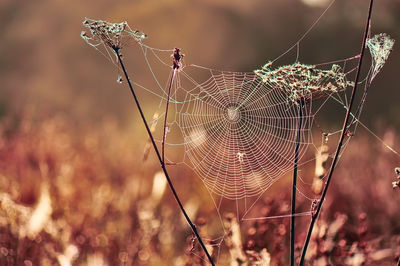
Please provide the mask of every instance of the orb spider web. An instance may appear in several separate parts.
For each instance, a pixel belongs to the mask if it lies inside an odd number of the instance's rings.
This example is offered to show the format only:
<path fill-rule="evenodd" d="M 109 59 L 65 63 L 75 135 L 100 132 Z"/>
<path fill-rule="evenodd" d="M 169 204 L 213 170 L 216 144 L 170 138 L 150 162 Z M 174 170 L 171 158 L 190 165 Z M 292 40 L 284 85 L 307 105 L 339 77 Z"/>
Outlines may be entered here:
<path fill-rule="evenodd" d="M 170 165 L 185 165 L 192 169 L 202 181 L 210 194 L 222 223 L 220 208 L 223 199 L 235 200 L 238 220 L 268 219 L 272 217 L 244 218 L 258 200 L 272 184 L 292 171 L 296 144 L 299 144 L 298 159 L 302 160 L 311 145 L 317 150 L 313 129 L 316 116 L 330 99 L 347 111 L 348 101 L 347 89 L 355 85 L 349 79 L 357 68 L 350 66 L 359 58 L 356 56 L 340 60 L 314 65 L 301 64 L 298 60 L 299 43 L 331 6 L 330 5 L 300 40 L 286 52 L 273 61 L 269 61 L 260 69 L 250 72 L 241 72 L 221 71 L 193 64 L 182 64 L 177 71 L 171 69 L 170 56 L 174 50 L 170 49 L 164 50 L 151 47 L 143 42 L 147 35 L 132 29 L 125 23 L 111 23 L 86 19 L 84 25 L 90 30 L 90 34 L 82 32 L 81 36 L 90 45 L 98 50 L 119 68 L 110 47 L 122 46 L 129 42 L 138 44 L 152 81 L 152 85 L 144 85 L 137 81 L 132 83 L 160 101 L 159 109 L 151 123 L 154 131 L 162 118 L 166 119 L 163 134 L 158 136 L 158 144 L 170 146 L 169 152 L 182 147 L 184 153 L 180 161 L 174 155 L 166 157 Z M 387 35 L 381 34 L 368 39 L 367 44 L 372 56 L 371 69 L 364 81 L 364 92 L 356 111 L 352 115 L 352 121 L 347 129 L 350 137 L 355 132 L 370 83 L 381 69 L 393 47 L 394 41 Z M 296 47 L 297 53 L 295 62 L 285 66 L 276 67 L 275 61 Z M 163 86 L 157 73 L 160 66 L 169 72 L 170 87 Z M 321 143 L 326 143 L 329 137 L 340 131 L 323 132 Z M 238 204 L 241 199 L 245 202 L 244 213 L 240 219 Z M 315 198 L 304 193 L 299 186 L 296 190 L 306 199 L 314 202 Z M 166 101 L 173 108 L 168 112 L 164 112 L 162 107 Z M 315 159 L 306 159 L 298 165 L 302 166 L 311 162 Z M 311 210 L 294 215 L 311 215 Z M 218 238 L 218 252 L 224 236 Z M 117 81 L 121 83 L 123 78 L 119 75 Z M 252 203 L 246 203 L 249 198 L 253 198 Z M 291 217 L 285 214 L 276 217 Z M 307 185 L 300 177 L 303 185 Z M 345 141 L 346 146 L 350 138 Z"/>
<path fill-rule="evenodd" d="M 187 163 L 197 174 L 202 180 L 209 191 L 228 199 L 239 199 L 256 196 L 263 192 L 293 166 L 293 156 L 297 132 L 298 106 L 287 101 L 285 95 L 279 89 L 266 85 L 260 77 L 253 73 L 219 72 L 211 70 L 209 79 L 202 83 L 196 84 L 180 109 L 177 123 L 183 133 Z M 312 117 L 306 104 L 303 108 L 305 122 L 301 129 L 302 134 L 300 154 L 303 155 L 306 148 L 311 142 L 311 131 Z"/>

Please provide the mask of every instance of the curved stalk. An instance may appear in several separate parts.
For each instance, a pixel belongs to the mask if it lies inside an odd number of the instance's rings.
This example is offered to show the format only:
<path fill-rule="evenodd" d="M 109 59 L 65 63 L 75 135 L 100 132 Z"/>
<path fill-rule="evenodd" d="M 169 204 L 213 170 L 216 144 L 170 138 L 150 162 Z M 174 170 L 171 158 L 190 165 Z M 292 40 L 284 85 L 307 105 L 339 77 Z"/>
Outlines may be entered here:
<path fill-rule="evenodd" d="M 354 101 L 360 74 L 368 33 L 370 26 L 370 22 L 372 11 L 373 4 L 373 0 L 370 0 L 367 19 L 362 43 L 361 48 L 359 61 L 356 76 L 354 81 L 354 85 L 351 96 L 348 109 L 345 117 L 340 138 L 331 167 L 329 173 L 325 186 L 322 193 L 321 198 L 318 204 L 315 212 L 312 216 L 311 220 L 305 241 L 299 265 L 304 265 L 305 257 L 311 236 L 315 223 L 318 218 L 322 208 L 323 203 L 325 199 L 332 177 L 335 168 L 338 160 L 343 143 L 344 138 L 347 132 L 349 118 L 350 118 L 351 111 Z"/>
<path fill-rule="evenodd" d="M 165 115 L 164 120 L 163 130 L 162 149 L 162 160 L 165 164 L 165 143 L 167 131 L 167 122 L 169 106 L 171 90 L 175 77 L 177 69 L 175 68 L 174 67 L 173 72 L 169 83 L 168 90 L 168 94 L 167 98 Z"/>
<path fill-rule="evenodd" d="M 298 128 L 296 140 L 295 155 L 294 162 L 294 166 L 292 186 L 292 198 L 291 203 L 292 201 L 291 210 L 291 226 L 290 241 L 291 239 L 290 248 L 290 265 L 293 266 L 295 262 L 295 219 L 296 199 L 297 179 L 298 169 L 299 151 L 301 134 L 302 120 L 303 113 L 302 112 L 303 104 L 303 100 L 302 98 L 299 102 L 299 115 Z"/>
<path fill-rule="evenodd" d="M 186 211 L 175 189 L 171 179 L 166 168 L 166 166 L 161 156 L 157 146 L 154 139 L 153 135 L 151 132 L 136 94 L 131 83 L 128 75 L 119 52 L 119 48 L 113 48 L 118 58 L 118 60 L 124 73 L 125 77 L 127 81 L 132 95 L 134 99 L 147 132 L 157 156 L 168 183 L 173 195 L 179 206 L 181 211 L 193 232 L 196 236 L 211 265 L 215 266 L 214 262 L 205 245 L 194 224 L 191 220 Z"/>

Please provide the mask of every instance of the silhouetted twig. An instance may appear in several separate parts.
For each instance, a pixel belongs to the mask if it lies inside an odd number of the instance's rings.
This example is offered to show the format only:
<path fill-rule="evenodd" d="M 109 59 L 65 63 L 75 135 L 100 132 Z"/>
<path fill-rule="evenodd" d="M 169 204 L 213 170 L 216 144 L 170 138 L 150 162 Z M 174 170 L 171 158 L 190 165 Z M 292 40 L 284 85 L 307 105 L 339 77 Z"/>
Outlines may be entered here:
<path fill-rule="evenodd" d="M 167 130 L 167 123 L 169 104 L 170 100 L 171 88 L 174 81 L 175 75 L 177 70 L 175 69 L 174 68 L 169 82 L 168 90 L 168 94 L 167 98 L 166 107 L 164 118 L 163 130 L 162 147 L 162 160 L 165 164 L 165 145 Z"/>
<path fill-rule="evenodd" d="M 178 195 L 170 178 L 167 170 L 166 165 L 161 156 L 149 127 L 138 99 L 131 83 L 128 75 L 122 60 L 118 47 L 112 47 L 114 50 L 118 58 L 118 60 L 124 73 L 126 79 L 128 83 L 129 87 L 138 109 L 141 117 L 153 146 L 162 169 L 168 182 L 170 188 L 184 216 L 189 225 L 196 236 L 200 244 L 208 259 L 213 266 L 215 265 L 204 243 L 195 226 L 188 215 Z"/>
<path fill-rule="evenodd" d="M 303 112 L 302 114 L 303 103 L 303 99 L 299 99 L 299 114 L 298 129 L 297 133 L 295 151 L 294 166 L 292 186 L 292 196 L 291 203 L 292 201 L 291 210 L 291 230 L 290 237 L 291 241 L 290 246 L 290 265 L 293 266 L 295 261 L 295 217 L 296 201 L 297 179 L 298 169 L 299 151 L 301 134 L 302 120 Z"/>
<path fill-rule="evenodd" d="M 165 143 L 167 131 L 167 122 L 169 106 L 171 91 L 172 86 L 177 72 L 181 65 L 181 61 L 183 57 L 183 56 L 180 52 L 180 48 L 174 48 L 174 51 L 172 56 L 173 60 L 172 73 L 168 87 L 168 93 L 167 98 L 165 115 L 164 120 L 163 130 L 162 149 L 162 160 L 165 164 Z"/>
<path fill-rule="evenodd" d="M 315 214 L 312 215 L 311 220 L 305 241 L 303 248 L 299 265 L 303 265 L 305 260 L 305 256 L 307 251 L 308 246 L 314 226 L 322 208 L 322 205 L 326 196 L 333 173 L 338 160 L 343 143 L 344 138 L 347 132 L 348 122 L 355 97 L 362 64 L 368 33 L 370 25 L 370 21 L 372 12 L 373 0 L 370 0 L 367 19 L 365 27 L 363 39 L 361 47 L 360 56 L 357 71 L 355 78 L 354 85 L 349 103 L 349 104 L 343 125 L 342 131 L 331 167 L 329 173 L 327 180 L 318 205 Z"/>

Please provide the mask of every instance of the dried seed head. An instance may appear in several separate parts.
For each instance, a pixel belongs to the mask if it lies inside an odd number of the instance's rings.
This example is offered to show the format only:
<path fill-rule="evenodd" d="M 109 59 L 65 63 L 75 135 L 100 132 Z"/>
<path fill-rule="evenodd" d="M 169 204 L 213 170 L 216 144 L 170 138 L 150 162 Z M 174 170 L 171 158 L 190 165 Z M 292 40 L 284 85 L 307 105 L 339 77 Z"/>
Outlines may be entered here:
<path fill-rule="evenodd" d="M 332 93 L 344 90 L 349 86 L 353 86 L 353 82 L 347 81 L 344 73 L 339 65 L 332 65 L 331 70 L 324 70 L 318 69 L 313 65 L 307 65 L 297 62 L 291 65 L 283 66 L 273 70 L 270 69 L 272 63 L 268 61 L 261 69 L 253 71 L 256 75 L 262 78 L 263 82 L 275 88 L 279 89 L 286 94 L 289 99 L 296 104 L 299 104 L 299 101 L 316 99 Z"/>
<path fill-rule="evenodd" d="M 400 167 L 397 167 L 394 169 L 396 174 L 399 175 L 400 175 Z"/>
<path fill-rule="evenodd" d="M 184 56 L 184 54 L 181 54 L 181 50 L 178 48 L 174 48 L 173 53 L 171 56 L 173 60 L 173 69 L 178 69 L 182 67 L 182 60 Z"/>
<path fill-rule="evenodd" d="M 393 49 L 394 41 L 390 36 L 384 33 L 380 33 L 367 40 L 366 44 L 371 54 L 373 63 L 372 67 L 371 82 L 374 78 L 380 71 L 383 67 L 388 58 L 388 57 L 392 50 Z"/>
<path fill-rule="evenodd" d="M 127 22 L 115 23 L 111 23 L 106 21 L 98 20 L 94 20 L 86 18 L 83 22 L 84 26 L 89 29 L 89 33 L 83 31 L 80 36 L 90 45 L 96 47 L 100 44 L 103 44 L 107 47 L 114 49 L 121 49 L 123 44 L 123 38 L 133 39 L 138 42 L 141 42 L 146 36 L 145 34 L 136 30 L 131 30 Z"/>

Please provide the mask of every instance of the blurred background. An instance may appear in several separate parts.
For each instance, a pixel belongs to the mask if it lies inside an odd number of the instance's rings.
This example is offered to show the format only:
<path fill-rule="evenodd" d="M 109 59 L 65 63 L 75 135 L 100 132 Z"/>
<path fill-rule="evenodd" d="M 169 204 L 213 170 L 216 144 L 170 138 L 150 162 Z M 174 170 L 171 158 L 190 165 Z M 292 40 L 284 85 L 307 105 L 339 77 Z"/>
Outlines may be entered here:
<path fill-rule="evenodd" d="M 182 48 L 191 62 L 218 69 L 241 71 L 251 71 L 260 67 L 267 61 L 277 57 L 297 41 L 321 14 L 330 1 L 325 0 L 281 1 L 184 1 L 119 1 L 112 4 L 108 1 L 69 3 L 58 1 L 43 2 L 39 5 L 32 2 L 3 0 L 1 11 L 2 28 L 0 57 L 2 93 L 0 97 L 2 113 L 24 109 L 28 106 L 41 113 L 60 112 L 68 114 L 73 121 L 97 120 L 109 115 L 115 116 L 126 124 L 134 111 L 126 90 L 116 94 L 117 85 L 113 77 L 107 75 L 112 67 L 93 49 L 85 44 L 78 34 L 83 28 L 81 24 L 85 17 L 116 22 L 127 20 L 132 28 L 136 28 L 149 35 L 147 42 L 154 47 L 170 49 L 176 46 Z M 349 1 L 338 0 L 315 28 L 303 41 L 301 47 L 300 61 L 309 64 L 345 58 L 358 54 L 368 5 L 365 0 Z M 394 126 L 399 124 L 397 98 L 398 86 L 395 81 L 400 55 L 399 49 L 394 49 L 382 73 L 375 81 L 363 117 L 369 123 L 378 119 L 386 121 Z M 400 3 L 394 0 L 383 0 L 375 4 L 371 32 L 375 33 L 386 32 L 396 40 L 400 34 L 398 28 Z"/>
<path fill-rule="evenodd" d="M 183 222 L 169 191 L 164 194 L 165 183 L 157 178 L 158 164 L 152 154 L 148 162 L 141 162 L 146 136 L 128 90 L 116 82 L 117 74 L 113 65 L 80 38 L 84 17 L 114 22 L 127 21 L 131 27 L 145 32 L 148 36 L 147 44 L 164 50 L 180 46 L 190 62 L 212 68 L 235 71 L 251 71 L 282 54 L 304 34 L 329 4 L 329 0 L 253 0 L 249 1 L 229 0 L 74 1 L 44 0 L 40 2 L 3 0 L 0 4 L 0 132 L 0 182 L 1 202 L 0 261 L 2 265 L 76 265 L 194 265 L 205 264 L 198 246 L 192 246 L 190 229 Z M 362 262 L 371 265 L 391 265 L 398 255 L 400 229 L 398 212 L 399 190 L 392 190 L 391 182 L 397 179 L 394 170 L 400 160 L 361 128 L 341 160 L 334 185 L 328 195 L 327 210 L 319 227 L 339 224 L 330 239 L 340 248 L 327 248 L 328 237 L 315 238 L 311 259 L 322 264 L 329 258 L 336 258 L 338 262 L 353 265 Z M 301 43 L 299 59 L 302 63 L 313 64 L 351 57 L 359 52 L 368 6 L 367 0 L 337 0 L 314 28 Z M 361 119 L 372 130 L 395 148 L 399 147 L 397 134 L 400 126 L 399 83 L 395 80 L 400 68 L 400 51 L 396 42 L 394 49 L 383 69 L 372 84 Z M 244 256 L 246 261 L 261 261 L 263 247 L 272 256 L 272 265 L 286 265 L 288 257 L 288 220 L 247 224 L 242 229 L 239 252 L 235 249 L 236 244 L 228 239 L 218 246 L 221 251 L 221 265 L 232 263 L 232 249 Z M 177 187 L 198 224 L 204 224 L 203 233 L 207 238 L 218 239 L 212 220 L 203 219 L 216 214 L 214 208 L 201 184 L 190 170 L 175 173 L 181 182 Z M 385 32 L 398 42 L 400 38 L 400 2 L 396 0 L 375 1 L 372 19 L 371 34 Z M 260 212 L 279 214 L 280 208 L 289 202 L 289 190 L 278 186 L 262 202 Z M 335 120 L 341 123 L 342 115 L 327 114 L 327 121 Z M 234 221 L 229 215 L 223 219 L 227 228 L 233 227 Z M 299 234 L 298 243 L 300 248 L 305 234 Z M 294 62 L 296 55 L 286 55 L 289 62 Z M 307 218 L 298 226 L 307 226 Z M 367 53 L 366 65 L 371 63 Z M 345 262 L 350 257 L 356 261 Z"/>

